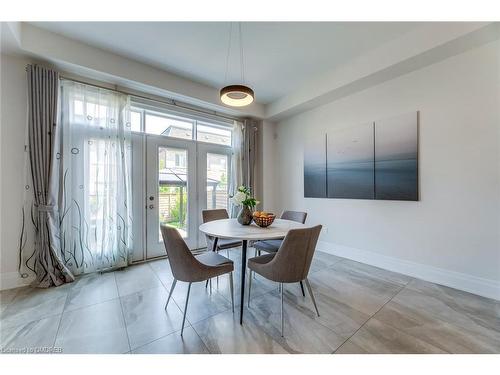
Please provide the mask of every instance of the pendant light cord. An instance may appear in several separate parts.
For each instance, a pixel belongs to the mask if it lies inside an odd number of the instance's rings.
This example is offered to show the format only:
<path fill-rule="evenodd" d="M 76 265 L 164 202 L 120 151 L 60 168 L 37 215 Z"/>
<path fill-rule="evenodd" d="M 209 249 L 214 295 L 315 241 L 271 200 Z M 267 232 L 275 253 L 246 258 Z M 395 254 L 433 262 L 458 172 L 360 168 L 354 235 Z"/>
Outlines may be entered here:
<path fill-rule="evenodd" d="M 225 73 L 224 84 L 227 84 L 228 73 L 229 67 L 229 62 L 231 46 L 232 32 L 232 22 L 230 22 L 229 34 L 228 47 L 226 59 L 226 66 Z"/>
<path fill-rule="evenodd" d="M 241 77 L 241 81 L 243 85 L 245 81 L 244 74 L 244 57 L 243 52 L 242 33 L 242 27 L 241 22 L 238 23 L 239 27 L 239 34 L 240 54 L 240 61 Z"/>
<path fill-rule="evenodd" d="M 244 70 L 244 55 L 243 51 L 242 30 L 242 26 L 240 21 L 238 24 L 239 41 L 240 53 L 240 66 L 241 82 L 243 85 L 245 81 Z M 226 58 L 226 67 L 225 71 L 224 84 L 227 84 L 228 80 L 229 65 L 230 55 L 232 40 L 232 33 L 233 25 L 231 21 L 230 24 L 229 31 L 228 46 Z"/>

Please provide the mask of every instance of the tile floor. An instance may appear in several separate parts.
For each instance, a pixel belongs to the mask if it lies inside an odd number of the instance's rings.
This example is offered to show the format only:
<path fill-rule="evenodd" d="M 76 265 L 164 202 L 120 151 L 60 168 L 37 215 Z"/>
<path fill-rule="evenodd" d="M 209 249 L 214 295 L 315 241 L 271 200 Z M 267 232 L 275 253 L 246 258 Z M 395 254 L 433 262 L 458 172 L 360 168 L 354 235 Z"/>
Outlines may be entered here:
<path fill-rule="evenodd" d="M 287 285 L 285 289 L 285 338 L 280 337 L 280 303 L 277 285 L 258 276 L 253 282 L 250 308 L 245 307 L 244 325 L 239 326 L 238 312 L 232 315 L 227 275 L 214 282 L 211 295 L 204 283 L 193 284 L 184 335 L 179 336 L 187 286 L 179 281 L 166 314 L 164 306 L 173 278 L 167 260 L 158 260 L 111 273 L 89 275 L 78 278 L 74 283 L 48 290 L 25 288 L 0 292 L 0 348 L 3 353 L 21 351 L 27 348 L 56 348 L 55 352 L 70 353 L 500 353 L 500 302 L 419 280 L 317 251 L 309 277 L 322 316 L 316 317 L 309 296 L 303 297 L 298 284 Z M 235 301 L 239 301 L 239 250 L 230 250 L 230 256 L 235 262 Z"/>

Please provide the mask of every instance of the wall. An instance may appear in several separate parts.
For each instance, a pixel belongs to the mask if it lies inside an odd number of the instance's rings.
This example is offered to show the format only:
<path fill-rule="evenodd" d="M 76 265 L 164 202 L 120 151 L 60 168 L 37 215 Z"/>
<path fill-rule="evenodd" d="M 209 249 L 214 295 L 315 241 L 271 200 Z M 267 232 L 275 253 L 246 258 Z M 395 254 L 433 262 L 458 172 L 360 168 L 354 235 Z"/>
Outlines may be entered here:
<path fill-rule="evenodd" d="M 23 204 L 24 184 L 24 154 L 25 134 L 27 119 L 27 97 L 25 65 L 30 62 L 25 59 L 2 54 L 0 62 L 1 75 L 0 82 L 1 91 L 0 126 L 0 134 L 1 146 L 0 150 L 1 170 L 0 176 L 1 182 L 1 208 L 0 213 L 1 217 L 0 268 L 0 289 L 5 289 L 17 286 L 29 280 L 20 279 L 17 272 L 18 258 L 19 236 L 21 232 L 21 208 Z"/>
<path fill-rule="evenodd" d="M 309 223 L 323 223 L 320 248 L 343 256 L 487 296 L 500 298 L 500 161 L 499 42 L 492 42 L 435 64 L 279 122 L 276 127 L 277 137 L 275 144 L 275 179 L 266 178 L 265 191 L 272 190 L 280 208 L 307 210 Z M 321 133 L 371 120 L 381 119 L 420 109 L 420 184 L 421 200 L 416 202 L 380 201 L 369 200 L 313 199 L 303 197 L 303 142 L 307 133 Z"/>

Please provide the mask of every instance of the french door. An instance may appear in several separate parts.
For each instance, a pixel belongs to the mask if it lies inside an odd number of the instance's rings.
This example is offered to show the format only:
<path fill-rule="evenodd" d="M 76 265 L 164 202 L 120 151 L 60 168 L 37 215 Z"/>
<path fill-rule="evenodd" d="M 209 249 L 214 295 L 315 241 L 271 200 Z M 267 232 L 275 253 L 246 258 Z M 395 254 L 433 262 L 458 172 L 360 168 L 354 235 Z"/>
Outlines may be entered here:
<path fill-rule="evenodd" d="M 177 139 L 158 135 L 145 135 L 145 190 L 146 196 L 145 213 L 145 258 L 149 259 L 165 255 L 165 250 L 161 236 L 160 224 L 176 227 L 191 250 L 206 246 L 204 236 L 200 235 L 198 228 L 201 223 L 201 210 L 208 208 L 228 208 L 228 188 L 230 177 L 230 164 L 231 148 L 226 146 L 207 144 L 190 140 Z"/>
<path fill-rule="evenodd" d="M 197 183 L 198 191 L 199 211 L 206 209 L 228 209 L 229 199 L 229 185 L 231 169 L 231 148 L 223 146 L 202 143 L 198 143 L 197 148 L 197 153 L 198 179 Z M 202 240 L 202 246 L 205 246 Z"/>

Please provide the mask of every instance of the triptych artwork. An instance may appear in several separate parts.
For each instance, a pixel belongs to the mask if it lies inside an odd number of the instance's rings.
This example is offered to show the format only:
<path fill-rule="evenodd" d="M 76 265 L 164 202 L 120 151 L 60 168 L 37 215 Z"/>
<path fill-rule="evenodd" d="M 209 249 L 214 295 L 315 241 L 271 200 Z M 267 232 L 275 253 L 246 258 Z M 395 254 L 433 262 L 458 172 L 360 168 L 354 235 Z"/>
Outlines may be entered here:
<path fill-rule="evenodd" d="M 413 112 L 388 119 L 371 122 L 313 137 L 307 140 L 304 152 L 304 196 L 319 198 L 374 199 L 383 200 L 402 200 L 415 201 L 419 200 L 418 183 L 418 112 Z"/>

